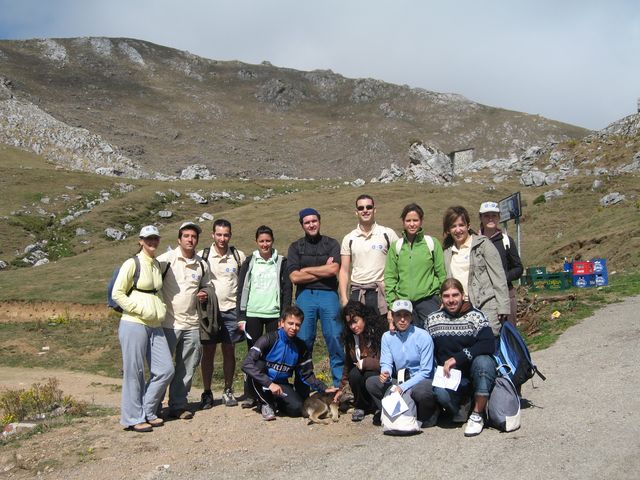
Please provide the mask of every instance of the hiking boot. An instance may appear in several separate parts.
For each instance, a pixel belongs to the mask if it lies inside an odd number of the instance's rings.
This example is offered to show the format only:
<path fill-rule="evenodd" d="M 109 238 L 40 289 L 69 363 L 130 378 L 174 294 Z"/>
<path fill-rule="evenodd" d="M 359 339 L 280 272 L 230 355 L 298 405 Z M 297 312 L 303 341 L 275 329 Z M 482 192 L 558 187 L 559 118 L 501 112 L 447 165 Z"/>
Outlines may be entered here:
<path fill-rule="evenodd" d="M 246 409 L 248 409 L 256 407 L 258 403 L 255 399 L 251 398 L 246 398 L 241 404 L 241 408 Z"/>
<path fill-rule="evenodd" d="M 484 421 L 481 415 L 477 412 L 473 412 L 467 421 L 464 431 L 464 435 L 467 437 L 475 436 L 481 433 L 484 425 Z"/>
<path fill-rule="evenodd" d="M 192 412 L 188 410 L 177 410 L 179 411 L 170 412 L 170 416 L 173 418 L 183 420 L 191 420 L 194 416 Z"/>
<path fill-rule="evenodd" d="M 374 426 L 380 426 L 382 425 L 381 418 L 381 411 L 376 411 L 373 416 L 372 423 Z"/>
<path fill-rule="evenodd" d="M 211 390 L 207 390 L 209 391 L 204 391 L 201 396 L 200 409 L 202 410 L 211 409 L 214 405 L 214 400 L 213 395 Z"/>
<path fill-rule="evenodd" d="M 467 400 L 460 405 L 457 412 L 452 415 L 452 423 L 465 423 L 467 420 L 472 406 L 471 403 L 472 399 L 470 396 Z"/>
<path fill-rule="evenodd" d="M 264 421 L 271 421 L 276 419 L 275 413 L 273 409 L 270 405 L 266 404 L 263 404 L 261 408 L 261 413 Z"/>
<path fill-rule="evenodd" d="M 351 420 L 354 422 L 359 422 L 363 420 L 365 416 L 365 414 L 364 410 L 355 408 L 353 411 Z"/>
<path fill-rule="evenodd" d="M 225 389 L 222 395 L 222 403 L 226 405 L 227 407 L 236 406 L 238 405 L 238 400 L 234 397 L 233 392 L 231 388 L 225 388 Z"/>
<path fill-rule="evenodd" d="M 425 420 L 421 421 L 421 428 L 430 428 L 436 426 L 438 422 L 440 415 L 441 411 L 439 407 L 436 407 L 434 410 Z"/>

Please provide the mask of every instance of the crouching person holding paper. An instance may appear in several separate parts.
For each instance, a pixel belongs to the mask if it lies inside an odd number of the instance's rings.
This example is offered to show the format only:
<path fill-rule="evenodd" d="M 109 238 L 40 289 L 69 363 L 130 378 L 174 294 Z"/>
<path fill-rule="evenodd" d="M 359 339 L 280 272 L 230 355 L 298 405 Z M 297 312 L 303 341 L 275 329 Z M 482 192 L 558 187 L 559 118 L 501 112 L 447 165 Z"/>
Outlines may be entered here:
<path fill-rule="evenodd" d="M 417 407 L 417 420 L 422 423 L 422 427 L 429 427 L 434 425 L 437 417 L 433 420 L 434 414 L 437 410 L 433 394 L 432 381 L 434 370 L 434 351 L 433 342 L 429 334 L 425 331 L 412 325 L 412 303 L 408 300 L 395 300 L 391 308 L 395 331 L 383 333 L 381 344 L 380 366 L 381 372 L 379 376 L 369 377 L 366 382 L 366 387 L 378 409 L 373 420 L 374 425 L 380 425 L 381 419 L 382 399 L 388 389 L 393 389 L 403 396 L 409 395 Z M 392 377 L 404 368 L 404 382 L 400 384 L 392 384 Z"/>
<path fill-rule="evenodd" d="M 452 277 L 443 282 L 440 291 L 442 306 L 440 310 L 429 315 L 424 327 L 432 337 L 435 347 L 435 353 L 438 369 L 442 368 L 444 377 L 450 378 L 452 369 L 460 370 L 462 378 L 456 391 L 434 385 L 434 392 L 437 402 L 451 416 L 454 422 L 467 422 L 464 431 L 464 436 L 474 436 L 480 434 L 484 425 L 484 414 L 488 399 L 496 380 L 496 364 L 493 355 L 495 348 L 495 341 L 489 322 L 483 313 L 464 300 L 464 292 L 462 284 Z M 469 406 L 473 402 L 472 414 L 467 419 Z"/>

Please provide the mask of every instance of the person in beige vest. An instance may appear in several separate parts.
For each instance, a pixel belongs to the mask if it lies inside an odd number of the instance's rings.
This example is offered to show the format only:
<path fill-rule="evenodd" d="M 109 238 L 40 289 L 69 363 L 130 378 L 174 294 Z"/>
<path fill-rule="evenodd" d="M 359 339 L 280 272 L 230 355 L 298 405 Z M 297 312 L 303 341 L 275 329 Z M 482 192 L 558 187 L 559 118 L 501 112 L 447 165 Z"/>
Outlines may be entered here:
<path fill-rule="evenodd" d="M 193 414 L 188 408 L 188 395 L 191 388 L 193 376 L 200 363 L 202 352 L 200 337 L 197 304 L 207 301 L 206 287 L 209 282 L 209 269 L 204 260 L 195 253 L 201 231 L 199 226 L 191 222 L 185 222 L 180 227 L 178 233 L 178 246 L 157 257 L 163 273 L 163 284 L 162 291 L 167 309 L 166 315 L 162 324 L 171 353 L 175 358 L 175 374 L 169 388 L 169 416 L 186 420 L 193 418 Z"/>

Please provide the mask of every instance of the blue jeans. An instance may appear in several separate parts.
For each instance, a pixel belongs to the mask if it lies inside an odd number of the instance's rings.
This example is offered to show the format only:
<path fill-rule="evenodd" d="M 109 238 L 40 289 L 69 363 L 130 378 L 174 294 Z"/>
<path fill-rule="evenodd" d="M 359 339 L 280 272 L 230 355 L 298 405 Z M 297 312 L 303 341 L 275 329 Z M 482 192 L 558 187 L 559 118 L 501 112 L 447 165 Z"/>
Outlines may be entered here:
<path fill-rule="evenodd" d="M 496 371 L 496 363 L 493 357 L 489 355 L 479 355 L 473 359 L 470 370 L 470 379 L 463 378 L 457 392 L 440 387 L 434 387 L 434 394 L 438 403 L 450 413 L 455 414 L 458 410 L 465 397 L 472 391 L 474 396 L 488 396 L 493 388 L 497 374 Z"/>
<path fill-rule="evenodd" d="M 344 361 L 344 348 L 341 342 L 342 322 L 338 317 L 340 306 L 338 295 L 335 291 L 311 289 L 303 289 L 296 299 L 296 305 L 304 312 L 304 320 L 297 336 L 305 342 L 310 352 L 312 352 L 317 332 L 317 320 L 319 319 L 329 355 L 331 371 L 334 386 L 339 387 L 342 376 Z"/>

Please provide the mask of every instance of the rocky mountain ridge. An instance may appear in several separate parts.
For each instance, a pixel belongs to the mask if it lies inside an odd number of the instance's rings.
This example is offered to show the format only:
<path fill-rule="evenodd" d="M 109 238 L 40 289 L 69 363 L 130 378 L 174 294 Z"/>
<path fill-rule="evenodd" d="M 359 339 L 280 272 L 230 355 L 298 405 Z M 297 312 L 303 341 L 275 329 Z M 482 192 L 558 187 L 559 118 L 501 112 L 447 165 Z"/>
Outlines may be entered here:
<path fill-rule="evenodd" d="M 0 141 L 44 154 L 50 160 L 69 168 L 130 177 L 176 178 L 186 168 L 196 164 L 210 176 L 326 178 L 365 176 L 393 165 L 408 165 L 411 145 L 425 143 L 442 152 L 465 150 L 472 152 L 473 162 L 491 162 L 497 159 L 518 159 L 532 145 L 556 143 L 586 136 L 587 130 L 536 116 L 480 105 L 459 95 L 439 93 L 367 79 L 349 79 L 329 71 L 301 72 L 268 64 L 250 65 L 235 61 L 221 62 L 138 40 L 107 38 L 72 38 L 0 42 Z"/>

